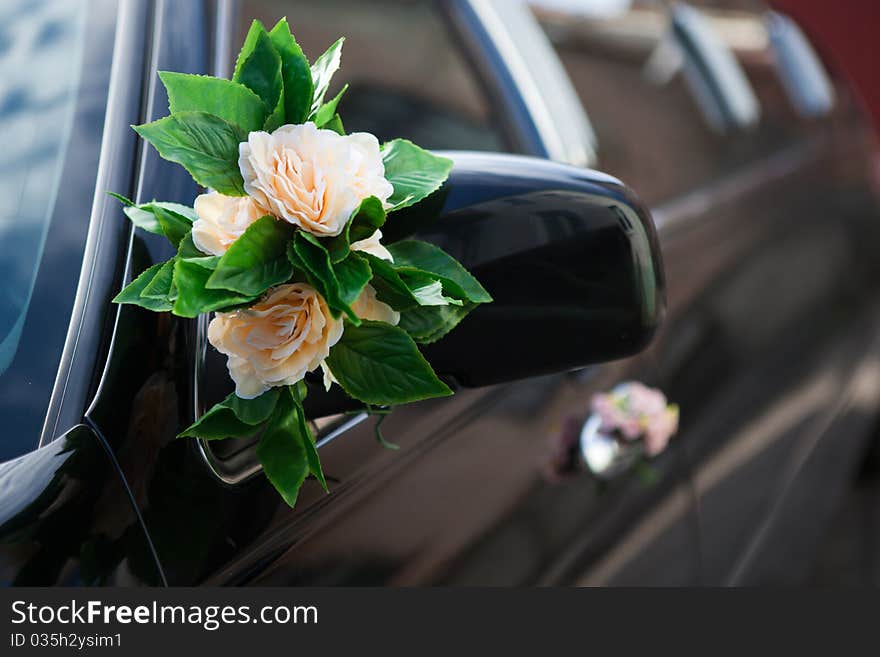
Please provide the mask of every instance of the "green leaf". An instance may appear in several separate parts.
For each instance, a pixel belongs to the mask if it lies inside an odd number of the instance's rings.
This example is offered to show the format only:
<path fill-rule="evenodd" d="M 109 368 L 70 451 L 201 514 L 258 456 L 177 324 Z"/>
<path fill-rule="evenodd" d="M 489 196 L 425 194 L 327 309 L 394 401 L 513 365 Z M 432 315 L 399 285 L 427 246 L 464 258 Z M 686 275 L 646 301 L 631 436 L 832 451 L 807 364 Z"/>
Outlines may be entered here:
<path fill-rule="evenodd" d="M 207 76 L 161 71 L 159 76 L 168 93 L 169 109 L 172 114 L 185 111 L 202 111 L 216 116 L 243 129 L 246 133 L 262 129 L 267 112 L 264 104 L 259 96 L 246 86 L 230 80 Z"/>
<path fill-rule="evenodd" d="M 195 246 L 191 233 L 188 233 L 181 241 L 178 247 L 178 259 L 184 260 L 190 263 L 195 264 L 212 271 L 216 268 L 220 260 L 220 256 L 209 255 L 202 252 Z"/>
<path fill-rule="evenodd" d="M 339 114 L 335 114 L 328 122 L 323 125 L 324 129 L 332 130 L 338 134 L 344 136 L 345 134 L 345 130 L 341 118 Z"/>
<path fill-rule="evenodd" d="M 300 382 L 288 388 L 293 398 L 297 413 L 297 420 L 299 427 L 299 434 L 305 448 L 310 473 L 318 480 L 325 492 L 329 491 L 321 465 L 319 456 L 313 435 L 306 420 L 303 406 L 303 402 L 307 393 L 307 388 L 303 382 Z"/>
<path fill-rule="evenodd" d="M 304 122 L 309 115 L 314 91 L 312 76 L 309 63 L 302 50 L 292 35 L 286 18 L 281 18 L 269 33 L 273 45 L 281 57 L 284 92 L 285 123 L 296 124 Z"/>
<path fill-rule="evenodd" d="M 188 111 L 174 114 L 151 123 L 133 127 L 137 133 L 152 144 L 163 158 L 182 165 L 200 185 L 212 188 L 223 194 L 231 196 L 245 196 L 242 177 L 238 165 L 239 144 L 248 136 L 238 127 L 216 116 L 202 112 Z"/>
<path fill-rule="evenodd" d="M 487 303 L 492 301 L 491 296 L 473 276 L 456 260 L 439 248 L 426 242 L 414 240 L 405 240 L 390 245 L 389 250 L 393 255 L 395 269 L 400 273 L 420 271 L 434 274 L 442 281 L 446 290 L 458 298 L 476 303 Z"/>
<path fill-rule="evenodd" d="M 243 85 L 251 90 L 262 99 L 267 112 L 271 112 L 277 107 L 283 87 L 281 58 L 275 48 L 269 35 L 260 21 L 253 20 L 244 44 L 237 60 L 232 80 Z"/>
<path fill-rule="evenodd" d="M 339 262 L 347 256 L 351 243 L 368 238 L 385 223 L 386 215 L 382 202 L 376 197 L 372 196 L 363 200 L 349 221 L 340 235 L 323 240 L 333 262 Z"/>
<path fill-rule="evenodd" d="M 257 426 L 270 418 L 276 406 L 282 389 L 276 387 L 270 389 L 253 399 L 243 399 L 234 394 L 230 394 L 222 404 L 231 409 L 237 418 L 244 423 Z"/>
<path fill-rule="evenodd" d="M 266 119 L 266 120 L 261 129 L 267 132 L 273 132 L 285 123 L 284 92 L 283 88 L 274 109 Z"/>
<path fill-rule="evenodd" d="M 233 242 L 217 263 L 216 268 L 207 281 L 206 287 L 213 290 L 222 289 L 234 291 L 249 296 L 258 296 L 270 287 L 286 282 L 293 273 L 292 265 L 286 256 L 287 245 L 294 233 L 293 225 L 278 220 L 267 214 L 251 224 L 241 236 Z"/>
<path fill-rule="evenodd" d="M 197 421 L 178 434 L 177 438 L 189 437 L 207 440 L 221 440 L 231 438 L 243 438 L 255 435 L 261 427 L 247 424 L 238 419 L 230 408 L 221 403 L 216 405 L 210 409 Z"/>
<path fill-rule="evenodd" d="M 341 60 L 341 50 L 346 37 L 341 37 L 324 52 L 311 66 L 311 74 L 314 86 L 314 93 L 309 116 L 313 117 L 322 105 L 331 80 L 334 73 L 338 70 Z"/>
<path fill-rule="evenodd" d="M 244 295 L 230 290 L 208 289 L 205 285 L 212 274 L 212 270 L 192 260 L 178 257 L 175 264 L 174 275 L 174 281 L 177 288 L 177 295 L 172 310 L 175 315 L 186 317 L 196 317 L 202 313 L 227 309 L 254 301 L 257 295 Z"/>
<path fill-rule="evenodd" d="M 178 437 L 196 437 L 209 440 L 251 436 L 258 432 L 273 413 L 279 400 L 280 388 L 272 388 L 256 398 L 249 400 L 240 398 L 233 393 L 207 411 L 199 420 L 178 435 Z"/>
<path fill-rule="evenodd" d="M 309 471 L 309 464 L 304 441 L 300 435 L 300 429 L 298 412 L 294 401 L 290 395 L 282 395 L 270 421 L 257 446 L 257 456 L 267 477 L 289 506 L 294 507 L 300 489 Z"/>
<path fill-rule="evenodd" d="M 136 205 L 131 205 L 126 207 L 122 210 L 135 226 L 151 233 L 163 235 L 164 231 L 161 225 L 153 212 Z"/>
<path fill-rule="evenodd" d="M 168 299 L 159 299 L 148 297 L 143 297 L 142 293 L 152 282 L 159 272 L 168 262 L 155 264 L 143 272 L 113 298 L 114 303 L 138 305 L 154 312 L 164 312 L 171 310 L 172 304 Z"/>
<path fill-rule="evenodd" d="M 427 344 L 435 342 L 446 335 L 450 331 L 478 304 L 466 303 L 460 306 L 453 305 L 439 306 L 423 306 L 412 308 L 402 311 L 398 326 L 405 331 L 417 342 Z"/>
<path fill-rule="evenodd" d="M 315 114 L 314 121 L 318 128 L 322 128 L 336 116 L 339 116 L 336 113 L 337 106 L 349 85 L 345 84 L 338 94 L 330 101 L 321 105 Z"/>
<path fill-rule="evenodd" d="M 359 326 L 347 325 L 340 341 L 331 350 L 327 362 L 334 376 L 349 395 L 368 404 L 381 405 L 403 404 L 424 399 L 451 395 L 452 391 L 440 381 L 411 338 L 403 329 L 381 322 L 365 321 Z"/>
<path fill-rule="evenodd" d="M 452 160 L 435 155 L 404 139 L 396 139 L 382 145 L 382 154 L 385 167 L 385 177 L 393 186 L 394 192 L 388 200 L 392 206 L 391 211 L 412 205 L 420 201 L 438 189 L 446 179 L 453 166 Z"/>
<path fill-rule="evenodd" d="M 345 259 L 333 266 L 334 273 L 337 279 L 340 299 L 342 303 L 350 306 L 358 297 L 372 277 L 371 268 L 367 261 L 355 252 L 351 252 Z"/>
<path fill-rule="evenodd" d="M 155 299 L 170 305 L 173 285 L 174 258 L 164 262 L 153 278 L 142 291 L 140 295 L 142 299 Z"/>
<path fill-rule="evenodd" d="M 359 324 L 360 320 L 353 311 L 347 299 L 351 298 L 352 288 L 358 284 L 357 270 L 353 267 L 351 272 L 345 271 L 345 280 L 339 281 L 328 251 L 319 240 L 310 234 L 298 231 L 288 248 L 288 257 L 293 265 L 304 272 L 309 284 L 316 288 L 327 303 L 335 317 L 344 312 L 354 324 Z M 369 276 L 360 287 L 361 290 L 368 280 Z"/>
<path fill-rule="evenodd" d="M 158 207 L 175 213 L 187 219 L 190 223 L 194 222 L 198 218 L 193 207 L 171 202 L 153 200 L 149 203 L 141 206 L 142 208 L 149 207 Z"/>
<path fill-rule="evenodd" d="M 453 304 L 462 305 L 463 301 L 443 294 L 443 282 L 436 275 L 409 267 L 398 270 L 396 263 L 386 261 L 369 254 L 361 254 L 368 259 L 374 276 L 372 284 L 376 290 L 378 298 L 400 311 L 419 306 L 429 306 Z"/>
<path fill-rule="evenodd" d="M 161 228 L 163 233 L 172 244 L 177 245 L 192 230 L 192 221 L 177 212 L 171 210 L 156 204 L 148 206 L 158 222 Z"/>

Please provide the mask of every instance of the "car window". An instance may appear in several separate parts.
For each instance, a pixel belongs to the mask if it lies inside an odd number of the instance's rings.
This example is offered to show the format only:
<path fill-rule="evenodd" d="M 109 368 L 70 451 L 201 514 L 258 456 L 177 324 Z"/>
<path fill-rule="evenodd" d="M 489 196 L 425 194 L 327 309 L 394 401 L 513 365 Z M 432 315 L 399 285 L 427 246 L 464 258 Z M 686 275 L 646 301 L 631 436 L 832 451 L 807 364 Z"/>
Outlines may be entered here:
<path fill-rule="evenodd" d="M 101 2 L 101 12 L 87 0 L 6 0 L 0 9 L 0 135 L 4 136 L 0 157 L 0 302 L 0 430 L 0 462 L 34 448 L 38 442 L 65 338 L 83 254 L 95 183 L 107 89 L 115 12 L 111 3 Z"/>
<path fill-rule="evenodd" d="M 383 0 L 304 0 L 245 0 L 241 3 L 238 43 L 242 42 L 252 19 L 257 17 L 269 27 L 286 14 L 296 37 L 311 62 L 340 36 L 346 36 L 341 67 L 330 89 L 330 97 L 345 83 L 351 84 L 339 107 L 347 131 L 369 131 L 383 141 L 397 137 L 407 138 L 424 147 L 433 149 L 508 150 L 490 110 L 490 105 L 473 72 L 457 47 L 436 3 L 427 1 Z"/>
<path fill-rule="evenodd" d="M 792 142 L 803 133 L 803 123 L 787 99 L 773 64 L 761 13 L 712 8 L 703 10 L 714 34 L 732 51 L 744 71 L 761 109 L 757 123 L 751 127 L 721 131 L 714 127 L 680 70 L 665 73 L 657 68 L 655 54 L 669 34 L 669 9 L 658 3 L 623 0 L 575 3 L 564 0 L 531 0 L 534 12 L 550 37 L 591 119 L 597 135 L 597 166 L 632 186 L 646 202 L 654 204 L 688 193 Z"/>

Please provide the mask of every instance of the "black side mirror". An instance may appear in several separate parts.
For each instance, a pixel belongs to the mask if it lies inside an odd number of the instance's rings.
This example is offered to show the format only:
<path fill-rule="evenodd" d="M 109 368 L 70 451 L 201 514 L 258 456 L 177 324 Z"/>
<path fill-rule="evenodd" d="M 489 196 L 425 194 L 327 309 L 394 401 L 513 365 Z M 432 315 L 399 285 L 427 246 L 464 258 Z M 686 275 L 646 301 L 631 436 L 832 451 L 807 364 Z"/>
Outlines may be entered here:
<path fill-rule="evenodd" d="M 466 386 L 479 386 L 571 369 L 636 354 L 648 344 L 664 312 L 664 281 L 659 248 L 652 220 L 635 195 L 616 179 L 597 172 L 529 157 L 467 152 L 444 153 L 456 162 L 449 179 L 440 191 L 416 207 L 399 212 L 382 230 L 388 243 L 412 234 L 439 245 L 472 271 L 495 299 L 493 303 L 477 307 L 461 324 L 438 343 L 425 346 L 425 355 L 439 374 Z"/>

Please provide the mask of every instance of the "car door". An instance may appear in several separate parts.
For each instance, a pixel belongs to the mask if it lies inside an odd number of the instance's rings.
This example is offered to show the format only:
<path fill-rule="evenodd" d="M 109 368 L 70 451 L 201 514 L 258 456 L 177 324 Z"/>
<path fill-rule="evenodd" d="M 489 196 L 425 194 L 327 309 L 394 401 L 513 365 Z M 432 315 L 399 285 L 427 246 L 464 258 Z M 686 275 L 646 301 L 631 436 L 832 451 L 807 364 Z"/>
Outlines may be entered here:
<path fill-rule="evenodd" d="M 837 495 L 856 465 L 876 418 L 876 303 L 870 291 L 876 274 L 877 207 L 872 188 L 870 132 L 850 89 L 840 80 L 833 81 L 833 108 L 805 114 L 786 90 L 784 75 L 769 13 L 733 3 L 707 14 L 682 5 L 673 10 L 693 14 L 719 48 L 733 54 L 757 106 L 750 123 L 715 125 L 698 88 L 689 87 L 681 69 L 660 66 L 681 27 L 664 9 L 637 4 L 611 14 L 538 11 L 597 129 L 599 165 L 638 189 L 651 206 L 660 232 L 667 272 L 669 311 L 665 325 L 646 357 L 652 360 L 660 385 L 682 408 L 681 442 L 690 461 L 699 510 L 703 582 L 717 585 L 803 581 Z"/>

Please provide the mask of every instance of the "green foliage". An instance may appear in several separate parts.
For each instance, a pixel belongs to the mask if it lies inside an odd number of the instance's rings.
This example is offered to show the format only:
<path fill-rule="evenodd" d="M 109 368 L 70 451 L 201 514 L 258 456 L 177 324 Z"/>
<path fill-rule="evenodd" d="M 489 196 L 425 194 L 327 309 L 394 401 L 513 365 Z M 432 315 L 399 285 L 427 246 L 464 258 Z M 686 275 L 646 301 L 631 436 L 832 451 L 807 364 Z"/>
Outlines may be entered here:
<path fill-rule="evenodd" d="M 388 202 L 392 205 L 391 211 L 410 206 L 422 200 L 439 188 L 448 176 L 453 164 L 452 160 L 435 155 L 404 139 L 396 139 L 382 145 L 382 154 L 385 167 L 385 177 L 392 184 L 394 191 Z"/>
<path fill-rule="evenodd" d="M 239 127 L 211 114 L 199 111 L 187 111 L 173 114 L 148 124 L 133 127 L 138 134 L 153 145 L 163 158 L 181 164 L 200 185 L 212 188 L 225 195 L 236 196 L 245 196 L 242 177 L 238 167 L 238 144 L 246 139 L 246 133 Z"/>
<path fill-rule="evenodd" d="M 209 113 L 239 127 L 246 133 L 261 129 L 267 116 L 267 108 L 259 96 L 247 87 L 234 81 L 208 76 L 187 74 L 163 71 L 158 74 L 167 91 L 169 102 L 169 109 L 172 114 L 187 111 L 200 111 Z"/>
<path fill-rule="evenodd" d="M 282 391 L 278 388 L 273 388 L 254 399 L 248 400 L 240 398 L 233 393 L 210 409 L 196 422 L 179 434 L 178 437 L 194 437 L 210 440 L 252 436 L 262 429 L 262 425 L 267 421 L 274 411 Z"/>
<path fill-rule="evenodd" d="M 293 268 L 286 256 L 287 244 L 293 236 L 293 226 L 286 222 L 277 220 L 269 214 L 252 223 L 246 230 L 229 248 L 219 261 L 216 268 L 207 280 L 206 287 L 213 290 L 224 289 L 250 296 L 259 296 L 270 287 L 286 282 L 292 276 Z"/>
<path fill-rule="evenodd" d="M 326 93 L 333 75 L 339 68 L 341 60 L 341 51 L 345 38 L 341 37 L 324 52 L 311 66 L 311 73 L 314 85 L 314 92 L 309 117 L 313 119 L 323 104 Z"/>
<path fill-rule="evenodd" d="M 156 312 L 166 312 L 172 309 L 173 301 L 168 298 L 158 298 L 151 296 L 144 296 L 143 293 L 167 264 L 175 262 L 173 258 L 167 262 L 154 265 L 143 272 L 121 291 L 116 296 L 112 301 L 116 303 L 137 305 Z"/>
<path fill-rule="evenodd" d="M 232 81 L 243 85 L 251 90 L 263 101 L 267 114 L 273 113 L 281 102 L 283 111 L 283 101 L 282 97 L 283 83 L 281 57 L 274 47 L 273 42 L 260 21 L 253 20 L 244 44 L 237 59 Z"/>
<path fill-rule="evenodd" d="M 392 405 L 412 402 L 424 399 L 451 395 L 452 391 L 439 380 L 431 367 L 421 354 L 410 336 L 403 329 L 381 322 L 365 321 L 359 326 L 347 325 L 340 341 L 331 350 L 327 362 L 336 379 L 349 395 L 367 404 L 378 405 Z"/>
<path fill-rule="evenodd" d="M 346 225 L 341 234 L 335 237 L 324 239 L 323 243 L 330 254 L 333 262 L 338 262 L 348 256 L 350 244 L 368 238 L 385 223 L 386 214 L 381 201 L 377 197 L 371 196 L 362 201 L 360 205 Z"/>
<path fill-rule="evenodd" d="M 312 76 L 308 60 L 292 35 L 286 18 L 282 18 L 269 33 L 272 43 L 281 58 L 284 90 L 284 104 L 286 119 L 286 123 L 295 124 L 304 122 L 309 115 L 314 91 Z"/>
<path fill-rule="evenodd" d="M 491 296 L 482 286 L 459 262 L 437 247 L 426 242 L 414 240 L 405 240 L 390 245 L 389 250 L 393 256 L 396 269 L 400 274 L 422 272 L 427 272 L 434 275 L 441 281 L 446 292 L 458 299 L 470 301 L 474 303 L 487 303 L 492 301 Z"/>
<path fill-rule="evenodd" d="M 294 507 L 300 489 L 309 472 L 309 463 L 305 442 L 311 438 L 302 436 L 302 428 L 300 424 L 299 409 L 291 395 L 283 393 L 265 430 L 258 443 L 256 453 L 266 476 L 289 506 Z"/>
<path fill-rule="evenodd" d="M 288 249 L 288 257 L 295 268 L 303 272 L 309 284 L 313 286 L 326 301 L 332 313 L 337 317 L 344 312 L 353 324 L 359 324 L 360 320 L 350 306 L 370 280 L 371 272 L 367 262 L 354 253 L 338 263 L 333 263 L 329 253 L 321 241 L 308 233 L 297 232 Z"/>
<path fill-rule="evenodd" d="M 402 311 L 398 326 L 405 331 L 417 342 L 427 344 L 435 342 L 443 337 L 471 312 L 478 304 L 465 303 L 461 305 L 429 306 L 415 307 Z"/>

